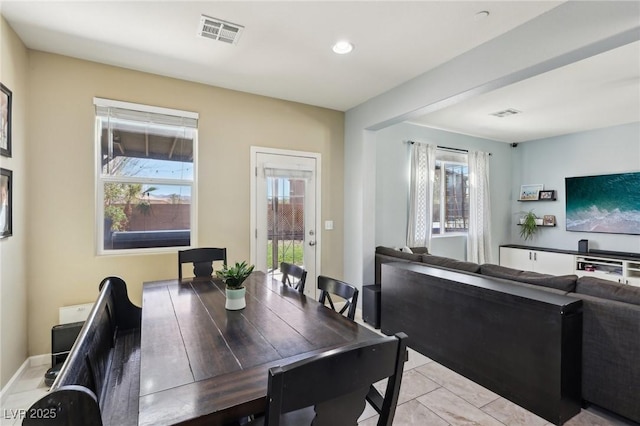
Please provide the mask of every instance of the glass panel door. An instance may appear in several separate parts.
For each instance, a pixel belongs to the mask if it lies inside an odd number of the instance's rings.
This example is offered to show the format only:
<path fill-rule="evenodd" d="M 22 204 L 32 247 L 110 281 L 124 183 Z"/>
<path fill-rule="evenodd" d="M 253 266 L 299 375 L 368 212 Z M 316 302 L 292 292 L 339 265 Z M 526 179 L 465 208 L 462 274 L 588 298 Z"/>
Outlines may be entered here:
<path fill-rule="evenodd" d="M 281 279 L 280 262 L 286 262 L 301 266 L 307 270 L 307 283 L 305 287 L 305 295 L 316 298 L 316 252 L 318 245 L 315 229 L 316 219 L 316 169 L 316 159 L 302 156 L 257 153 L 256 164 L 256 268 L 271 274 L 277 279 Z"/>
<path fill-rule="evenodd" d="M 302 179 L 277 177 L 267 177 L 267 218 L 268 228 L 267 251 L 267 270 L 270 272 L 279 270 L 280 262 L 286 262 L 304 267 L 304 236 L 305 226 L 304 222 L 305 192 L 306 182 Z"/>

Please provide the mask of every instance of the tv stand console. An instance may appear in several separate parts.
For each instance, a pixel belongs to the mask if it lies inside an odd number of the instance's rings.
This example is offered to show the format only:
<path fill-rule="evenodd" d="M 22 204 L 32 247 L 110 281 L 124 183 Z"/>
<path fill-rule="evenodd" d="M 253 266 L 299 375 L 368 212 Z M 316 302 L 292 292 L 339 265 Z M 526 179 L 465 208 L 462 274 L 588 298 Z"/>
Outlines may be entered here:
<path fill-rule="evenodd" d="M 613 257 L 632 258 L 636 258 L 640 260 L 640 253 L 624 252 L 612 251 L 593 249 L 592 249 L 588 251 L 589 254 L 600 255 L 604 255 Z"/>
<path fill-rule="evenodd" d="M 574 274 L 580 276 L 590 276 L 629 285 L 640 286 L 640 254 L 599 250 L 591 250 L 587 253 L 582 252 L 515 245 L 502 245 L 500 249 L 500 265 L 517 269 L 556 275 L 567 275 Z"/>

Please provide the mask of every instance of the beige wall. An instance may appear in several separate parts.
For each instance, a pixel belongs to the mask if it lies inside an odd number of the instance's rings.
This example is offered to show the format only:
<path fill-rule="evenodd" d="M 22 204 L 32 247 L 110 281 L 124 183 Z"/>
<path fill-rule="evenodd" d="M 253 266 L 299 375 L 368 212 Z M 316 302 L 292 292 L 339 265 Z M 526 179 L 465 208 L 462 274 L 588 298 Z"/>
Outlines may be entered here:
<path fill-rule="evenodd" d="M 26 170 L 27 135 L 28 55 L 26 48 L 4 19 L 0 16 L 0 81 L 12 91 L 13 98 L 12 117 L 12 158 L 0 157 L 0 167 L 13 171 L 13 236 L 0 240 L 0 386 L 4 387 L 27 357 L 27 279 L 26 250 L 28 227 L 26 223 L 26 200 L 28 176 Z"/>
<path fill-rule="evenodd" d="M 250 149 L 251 145 L 318 152 L 322 155 L 322 219 L 333 219 L 336 225 L 334 231 L 323 231 L 322 263 L 323 273 L 341 277 L 343 269 L 343 138 L 344 114 L 340 112 L 217 88 L 35 51 L 29 51 L 29 85 L 30 147 L 28 154 L 29 185 L 28 296 L 28 351 L 31 356 L 50 351 L 50 329 L 57 321 L 58 307 L 95 300 L 99 281 L 107 275 L 120 275 L 128 283 L 131 300 L 140 304 L 142 281 L 176 277 L 177 254 L 96 257 L 94 246 L 94 118 L 93 97 L 98 97 L 199 112 L 199 164 L 198 237 L 200 246 L 227 246 L 230 261 L 250 259 Z"/>

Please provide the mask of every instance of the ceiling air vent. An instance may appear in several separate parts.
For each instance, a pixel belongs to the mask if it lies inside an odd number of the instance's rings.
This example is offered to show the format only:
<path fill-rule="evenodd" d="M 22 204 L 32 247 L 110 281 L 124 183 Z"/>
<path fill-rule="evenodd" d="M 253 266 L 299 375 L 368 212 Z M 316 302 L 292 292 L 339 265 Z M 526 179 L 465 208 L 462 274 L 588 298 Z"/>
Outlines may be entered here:
<path fill-rule="evenodd" d="M 216 40 L 232 44 L 236 44 L 244 28 L 243 26 L 218 19 L 202 15 L 200 19 L 199 32 L 198 31 L 199 36 Z"/>
<path fill-rule="evenodd" d="M 519 114 L 522 112 L 512 108 L 509 108 L 504 110 L 496 112 L 489 114 L 501 118 L 513 115 Z"/>

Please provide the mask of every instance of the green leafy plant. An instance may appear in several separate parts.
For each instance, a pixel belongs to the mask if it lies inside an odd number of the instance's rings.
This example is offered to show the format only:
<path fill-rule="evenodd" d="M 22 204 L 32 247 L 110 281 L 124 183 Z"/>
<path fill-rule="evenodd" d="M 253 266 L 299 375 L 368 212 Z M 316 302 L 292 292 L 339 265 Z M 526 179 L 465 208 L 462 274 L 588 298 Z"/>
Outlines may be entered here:
<path fill-rule="evenodd" d="M 537 217 L 532 211 L 528 211 L 530 212 L 526 212 L 522 219 L 521 224 L 520 235 L 525 241 L 529 239 L 533 239 L 537 231 L 537 225 L 536 221 Z"/>
<path fill-rule="evenodd" d="M 133 214 L 134 206 L 136 211 L 145 216 L 149 216 L 152 212 L 152 205 L 150 201 L 150 193 L 156 190 L 156 187 L 150 186 L 145 189 L 142 184 L 106 183 L 104 187 L 104 194 L 105 218 L 111 221 L 111 231 L 128 231 Z"/>
<path fill-rule="evenodd" d="M 242 284 L 254 269 L 255 265 L 247 265 L 246 260 L 240 263 L 236 262 L 235 266 L 229 267 L 225 264 L 221 270 L 216 271 L 216 276 L 222 280 L 228 289 L 239 289 L 243 287 Z"/>

